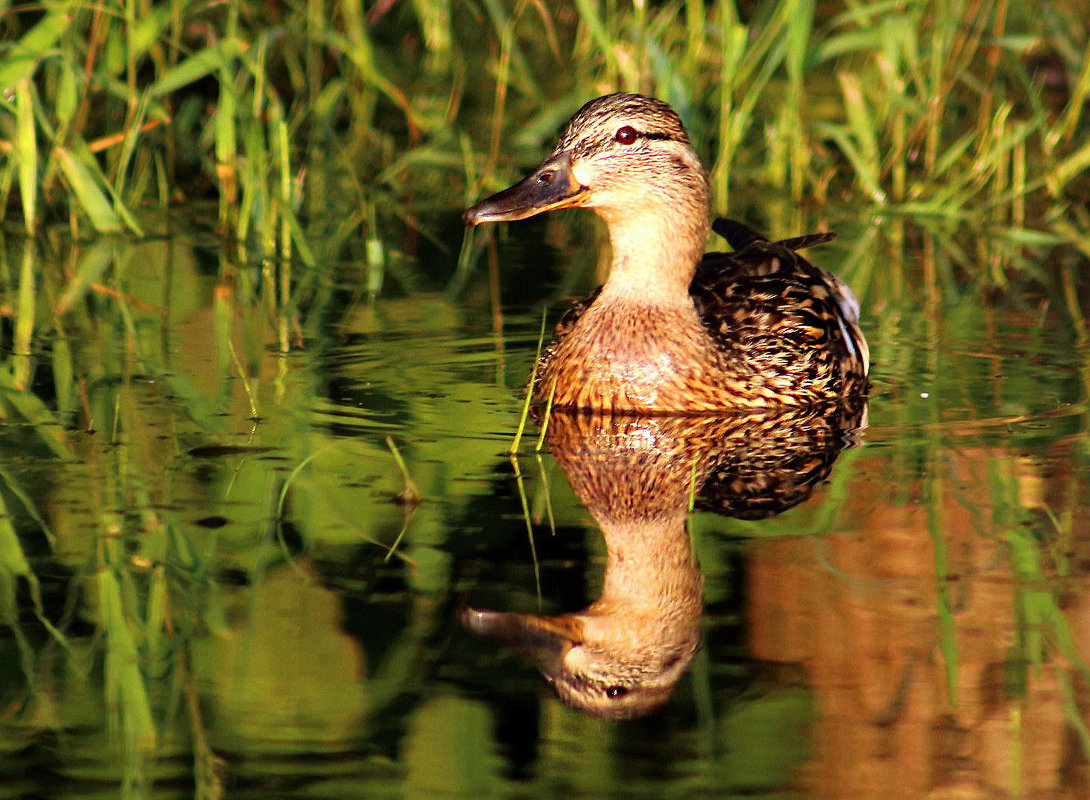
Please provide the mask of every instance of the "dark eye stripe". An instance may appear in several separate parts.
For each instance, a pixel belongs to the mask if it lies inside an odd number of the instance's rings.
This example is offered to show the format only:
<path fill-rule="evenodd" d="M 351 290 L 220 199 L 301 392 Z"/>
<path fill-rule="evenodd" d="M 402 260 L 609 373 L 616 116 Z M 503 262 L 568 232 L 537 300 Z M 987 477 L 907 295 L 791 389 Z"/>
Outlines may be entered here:
<path fill-rule="evenodd" d="M 648 132 L 632 129 L 634 133 L 634 137 L 629 140 L 633 143 L 636 139 L 657 140 L 665 140 L 678 141 L 677 137 L 666 133 L 658 132 Z M 618 136 L 615 134 L 612 139 L 619 142 Z"/>

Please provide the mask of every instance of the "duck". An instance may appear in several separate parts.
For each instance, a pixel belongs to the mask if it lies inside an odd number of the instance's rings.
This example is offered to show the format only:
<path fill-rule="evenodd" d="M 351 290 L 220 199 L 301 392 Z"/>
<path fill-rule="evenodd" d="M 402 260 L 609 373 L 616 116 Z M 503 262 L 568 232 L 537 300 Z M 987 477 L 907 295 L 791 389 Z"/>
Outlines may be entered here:
<path fill-rule="evenodd" d="M 859 326 L 860 304 L 843 279 L 811 264 L 797 251 L 831 240 L 831 232 L 773 241 L 742 222 L 719 218 L 712 225 L 708 176 L 677 113 L 664 101 L 640 94 L 614 93 L 586 102 L 566 125 L 552 154 L 522 181 L 473 205 L 463 214 L 466 226 L 515 221 L 560 208 L 588 207 L 606 222 L 611 248 L 611 267 L 605 284 L 577 303 L 559 320 L 552 343 L 543 351 L 530 388 L 534 400 L 551 408 L 636 414 L 702 414 L 736 410 L 819 404 L 867 394 L 870 351 Z M 704 252 L 712 228 L 730 244 L 732 252 Z"/>

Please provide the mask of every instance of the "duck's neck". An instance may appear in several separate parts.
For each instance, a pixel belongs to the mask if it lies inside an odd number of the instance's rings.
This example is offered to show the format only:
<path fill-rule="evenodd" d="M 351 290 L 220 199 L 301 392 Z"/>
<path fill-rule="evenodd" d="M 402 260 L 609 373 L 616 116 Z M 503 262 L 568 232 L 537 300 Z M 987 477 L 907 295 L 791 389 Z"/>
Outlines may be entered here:
<path fill-rule="evenodd" d="M 692 307 L 689 291 L 696 267 L 703 254 L 709 230 L 708 214 L 704 203 L 680 207 L 656 204 L 643 207 L 637 211 L 633 208 L 615 209 L 601 208 L 597 210 L 607 223 L 612 251 L 611 270 L 602 297 L 644 305 L 667 307 Z"/>
<path fill-rule="evenodd" d="M 686 526 L 687 506 L 683 505 L 675 511 L 647 519 L 599 519 L 606 542 L 607 560 L 602 595 L 593 607 L 595 611 L 629 612 L 648 611 L 660 616 L 675 616 L 679 610 L 699 606 L 703 581 L 699 566 L 691 551 L 689 535 Z"/>

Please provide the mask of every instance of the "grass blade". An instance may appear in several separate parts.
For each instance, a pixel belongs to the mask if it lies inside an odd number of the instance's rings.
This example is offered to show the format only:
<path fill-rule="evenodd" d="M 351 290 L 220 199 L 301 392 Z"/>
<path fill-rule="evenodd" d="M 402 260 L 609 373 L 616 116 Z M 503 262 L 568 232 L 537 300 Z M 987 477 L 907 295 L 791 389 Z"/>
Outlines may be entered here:
<path fill-rule="evenodd" d="M 58 163 L 81 207 L 86 213 L 94 228 L 101 233 L 116 233 L 122 230 L 121 220 L 108 199 L 95 180 L 92 171 L 68 149 L 58 146 L 53 151 Z"/>
<path fill-rule="evenodd" d="M 36 212 L 37 208 L 38 164 L 37 136 L 34 122 L 33 95 L 29 79 L 24 79 L 19 82 L 16 88 L 16 106 L 17 110 L 16 131 L 16 150 L 18 158 L 19 180 L 25 227 L 28 234 L 33 234 L 37 226 Z"/>
<path fill-rule="evenodd" d="M 227 38 L 191 56 L 166 72 L 148 88 L 148 93 L 154 98 L 179 90 L 228 66 L 236 58 L 248 50 L 248 44 L 236 38 Z"/>
<path fill-rule="evenodd" d="M 34 72 L 39 61 L 47 56 L 56 43 L 69 27 L 72 21 L 70 15 L 62 12 L 56 12 L 48 15 L 37 23 L 11 48 L 6 57 L 0 64 L 0 87 L 14 86 L 29 79 Z"/>

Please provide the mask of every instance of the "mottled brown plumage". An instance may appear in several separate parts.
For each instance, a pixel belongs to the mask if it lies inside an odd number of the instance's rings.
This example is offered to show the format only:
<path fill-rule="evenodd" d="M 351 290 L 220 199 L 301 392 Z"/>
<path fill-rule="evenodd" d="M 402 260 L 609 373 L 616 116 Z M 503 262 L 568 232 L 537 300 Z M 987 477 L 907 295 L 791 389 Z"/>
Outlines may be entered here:
<path fill-rule="evenodd" d="M 592 208 L 607 222 L 612 248 L 612 267 L 607 284 L 566 314 L 540 366 L 534 395 L 559 407 L 646 414 L 709 413 L 733 409 L 805 405 L 838 400 L 867 391 L 868 349 L 858 326 L 858 303 L 841 280 L 804 260 L 796 251 L 832 237 L 824 234 L 773 242 L 740 223 L 717 219 L 715 228 L 735 248 L 733 253 L 703 253 L 709 230 L 708 179 L 675 112 L 663 102 L 638 95 L 613 94 L 589 102 L 569 122 L 553 154 L 526 180 L 477 204 L 466 213 L 466 224 L 518 219 L 555 208 L 582 206 Z"/>

